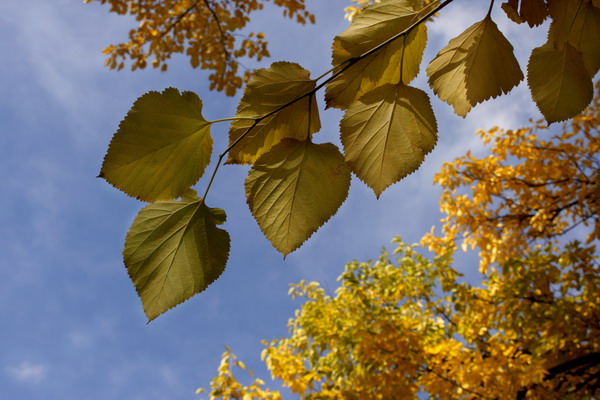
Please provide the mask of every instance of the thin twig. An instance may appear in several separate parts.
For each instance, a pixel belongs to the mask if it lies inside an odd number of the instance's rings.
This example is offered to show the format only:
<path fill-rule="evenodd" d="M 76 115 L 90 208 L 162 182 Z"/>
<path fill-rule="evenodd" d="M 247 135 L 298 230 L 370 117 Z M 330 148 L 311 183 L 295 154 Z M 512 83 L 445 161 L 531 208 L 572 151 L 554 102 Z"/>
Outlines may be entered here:
<path fill-rule="evenodd" d="M 225 38 L 226 38 L 221 26 L 220 21 L 216 13 L 211 7 L 209 0 L 203 0 L 204 3 L 212 15 L 214 19 L 220 34 L 220 42 L 223 48 L 223 51 L 225 55 L 225 59 L 228 60 L 230 59 L 230 56 L 226 46 Z"/>
<path fill-rule="evenodd" d="M 176 17 L 175 21 L 170 24 L 165 31 L 161 32 L 159 39 L 161 39 L 175 27 L 175 26 L 199 4 L 200 0 L 196 0 L 192 5 L 181 14 Z"/>

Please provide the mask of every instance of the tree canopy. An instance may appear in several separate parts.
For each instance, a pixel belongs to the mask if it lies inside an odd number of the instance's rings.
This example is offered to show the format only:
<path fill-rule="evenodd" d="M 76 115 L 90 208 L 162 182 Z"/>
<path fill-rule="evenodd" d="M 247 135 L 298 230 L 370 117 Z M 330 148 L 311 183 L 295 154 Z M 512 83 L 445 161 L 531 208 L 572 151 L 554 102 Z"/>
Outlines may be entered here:
<path fill-rule="evenodd" d="M 317 283 L 303 281 L 292 286 L 289 294 L 304 301 L 289 322 L 289 336 L 264 343 L 262 357 L 273 378 L 303 399 L 363 399 L 418 398 L 419 393 L 442 399 L 591 399 L 600 395 L 600 268 L 597 245 L 600 222 L 600 160 L 598 156 L 600 116 L 600 97 L 596 97 L 592 106 L 553 135 L 541 121 L 519 130 L 494 129 L 478 133 L 491 152 L 482 158 L 469 154 L 446 164 L 434 179 L 443 189 L 439 207 L 445 214 L 442 235 L 428 234 L 422 239 L 422 246 L 405 244 L 400 238 L 393 239 L 396 247 L 392 254 L 384 253 L 374 262 L 347 264 L 334 293 L 330 293 Z M 282 391 L 268 388 L 259 378 L 244 386 L 233 372 L 247 367 L 227 348 L 209 393 L 211 399 L 281 399 Z M 479 250 L 481 285 L 469 284 L 459 271 L 466 269 L 453 260 L 459 248 Z"/>

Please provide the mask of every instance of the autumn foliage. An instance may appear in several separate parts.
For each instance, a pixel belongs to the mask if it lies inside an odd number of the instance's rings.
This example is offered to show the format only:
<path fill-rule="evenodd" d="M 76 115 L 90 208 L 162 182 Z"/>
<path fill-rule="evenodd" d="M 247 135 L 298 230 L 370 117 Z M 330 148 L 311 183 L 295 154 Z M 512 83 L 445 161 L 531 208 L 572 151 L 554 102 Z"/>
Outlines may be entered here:
<path fill-rule="evenodd" d="M 445 165 L 435 178 L 435 182 L 444 188 L 440 203 L 441 210 L 448 215 L 443 221 L 442 236 L 427 235 L 422 242 L 439 255 L 458 241 L 463 248 L 480 249 L 480 268 L 485 272 L 492 263 L 503 263 L 530 250 L 532 246 L 540 242 L 556 245 L 570 231 L 578 229 L 587 233 L 583 239 L 587 244 L 600 239 L 600 225 L 598 225 L 599 154 L 600 98 L 596 97 L 591 106 L 580 115 L 567 123 L 561 133 L 553 134 L 556 129 L 540 121 L 529 127 L 515 130 L 505 130 L 498 128 L 477 132 L 485 144 L 492 144 L 490 154 L 482 159 L 469 154 Z M 595 85 L 600 91 L 600 82 Z"/>
<path fill-rule="evenodd" d="M 444 166 L 434 180 L 444 189 L 439 205 L 445 214 L 440 231 L 424 235 L 420 247 L 395 239 L 396 250 L 373 263 L 349 263 L 340 278 L 340 288 L 329 294 L 316 282 L 294 284 L 290 293 L 306 301 L 290 321 L 290 336 L 266 343 L 263 358 L 274 379 L 304 399 L 370 399 L 415 398 L 421 393 L 444 399 L 591 399 L 600 391 L 600 279 L 596 245 L 600 235 L 599 99 L 593 101 L 593 78 L 600 68 L 600 0 L 509 0 L 501 4 L 491 1 L 486 14 L 439 50 L 425 68 L 430 89 L 464 118 L 476 105 L 506 93 L 526 79 L 533 100 L 545 119 L 522 129 L 478 132 L 491 153 L 486 157 L 468 154 Z M 143 94 L 123 119 L 108 148 L 99 176 L 130 196 L 149 202 L 136 216 L 125 241 L 124 263 L 150 320 L 205 289 L 224 272 L 230 249 L 230 235 L 220 227 L 226 220 L 225 211 L 204 203 L 221 163 L 251 165 L 244 187 L 249 208 L 268 241 L 285 256 L 299 247 L 337 211 L 348 195 L 352 173 L 379 195 L 419 167 L 438 142 L 438 125 L 427 92 L 411 85 L 421 70 L 429 20 L 443 17 L 443 9 L 454 1 L 358 0 L 345 11 L 352 24 L 333 39 L 330 70 L 315 76 L 298 64 L 278 61 L 266 68 L 240 74 L 241 59 L 269 56 L 263 33 L 237 34 L 266 0 L 98 0 L 119 14 L 130 14 L 140 23 L 126 42 L 105 48 L 109 68 L 121 69 L 129 59 L 133 70 L 151 65 L 166 71 L 168 59 L 175 53 L 187 53 L 192 66 L 210 70 L 211 87 L 231 95 L 247 81 L 235 116 L 213 120 L 203 117 L 200 96 L 172 88 Z M 227 349 L 210 390 L 211 399 L 278 399 L 283 396 L 256 377 L 248 386 L 240 383 L 232 372 L 247 367 Z M 495 5 L 505 12 L 500 16 L 533 28 L 549 20 L 547 42 L 531 51 L 525 73 L 514 54 L 513 47 L 491 16 Z M 339 126 L 342 149 L 317 135 L 321 129 L 317 92 L 322 88 L 325 105 L 345 111 Z M 230 121 L 229 144 L 220 154 L 201 196 L 192 187 L 202 178 L 213 153 L 212 124 Z M 459 272 L 477 270 L 477 265 L 461 265 L 453 260 L 459 250 L 478 250 L 481 284 L 473 287 Z M 302 0 L 276 0 L 272 2 L 299 23 L 315 22 Z M 559 133 L 545 124 L 570 120 Z"/>
<path fill-rule="evenodd" d="M 438 123 L 427 92 L 412 85 L 422 68 L 428 28 L 454 0 L 430 1 L 402 0 L 369 1 L 357 0 L 350 25 L 333 39 L 330 70 L 316 76 L 296 63 L 278 61 L 249 75 L 235 116 L 211 120 L 202 115 L 202 99 L 195 93 L 169 88 L 144 94 L 133 104 L 110 142 L 99 176 L 126 194 L 149 203 L 136 217 L 125 241 L 124 263 L 150 320 L 207 288 L 225 270 L 230 248 L 229 234 L 219 227 L 226 220 L 225 211 L 204 204 L 222 163 L 252 165 L 244 185 L 247 205 L 266 238 L 284 256 L 296 250 L 338 211 L 349 194 L 352 173 L 380 196 L 389 187 L 417 170 L 438 142 Z M 424 68 L 433 93 L 464 117 L 478 104 L 508 92 L 526 78 L 533 99 L 548 123 L 567 120 L 584 110 L 593 97 L 592 78 L 600 67 L 600 4 L 595 0 L 520 0 L 499 4 L 491 1 L 488 10 L 480 12 L 480 20 L 449 41 Z M 260 34 L 235 51 L 234 32 L 244 26 L 251 11 L 261 8 L 264 1 L 168 0 L 99 0 L 110 4 L 114 12 L 132 14 L 141 22 L 137 30 L 131 30 L 130 42 L 108 49 L 110 66 L 120 67 L 115 58 L 132 58 L 134 68 L 144 66 L 150 56 L 158 67 L 174 52 L 188 52 L 193 64 L 217 71 L 211 77 L 213 87 L 232 93 L 243 81 L 236 75 L 237 56 L 263 56 Z M 491 15 L 534 27 L 549 19 L 547 43 L 532 50 L 525 74 L 514 54 L 513 47 Z M 536 230 L 560 232 L 563 216 L 570 215 L 565 203 L 543 212 L 528 209 L 499 211 L 517 214 Z M 345 111 L 340 123 L 341 149 L 321 133 L 318 90 L 323 89 L 325 106 Z M 203 177 L 213 154 L 211 125 L 230 121 L 229 144 L 219 155 L 200 195 L 192 187 Z M 274 1 L 299 22 L 312 19 L 301 0 Z M 539 194 L 559 195 L 558 183 L 550 175 L 526 181 L 538 189 Z M 498 136 L 498 140 L 512 140 L 517 151 L 507 157 L 524 155 L 518 147 L 542 144 L 525 142 L 526 131 Z M 517 172 L 507 168 L 498 175 L 499 190 L 518 187 Z M 464 245 L 476 244 L 498 250 L 505 242 L 501 232 L 490 243 L 483 243 L 477 229 Z M 449 218 L 454 218 L 451 207 L 464 208 L 469 200 L 458 196 L 448 201 Z M 495 218 L 506 225 L 512 217 L 482 212 L 481 218 Z M 499 257 L 492 251 L 482 258 L 482 268 Z M 573 143 L 565 137 L 562 145 L 585 146 L 587 142 Z M 477 180 L 479 164 L 473 166 L 473 180 Z M 505 11 L 493 14 L 494 6 Z"/>
<path fill-rule="evenodd" d="M 396 248 L 392 254 L 384 254 L 374 263 L 347 263 L 335 293 L 329 293 L 316 282 L 301 282 L 291 287 L 290 294 L 304 302 L 289 322 L 290 336 L 265 343 L 262 356 L 273 378 L 303 399 L 417 399 L 419 394 L 441 399 L 587 399 L 600 395 L 600 281 L 597 244 L 600 221 L 598 214 L 600 200 L 598 147 L 600 143 L 600 103 L 597 97 L 592 106 L 555 133 L 541 122 L 516 130 L 493 129 L 478 133 L 491 152 L 482 158 L 470 154 L 446 164 L 434 179 L 444 190 L 439 204 L 444 214 L 442 235 L 427 234 L 422 243 L 434 252 L 394 239 Z M 228 348 L 210 390 L 210 399 L 236 399 L 283 398 L 280 391 L 269 390 L 260 378 L 245 386 L 233 375 L 236 365 Z M 479 250 L 481 285 L 468 284 L 458 270 L 473 271 L 475 266 L 460 265 L 453 260 L 458 248 Z"/>
<path fill-rule="evenodd" d="M 139 21 L 137 28 L 130 30 L 128 42 L 107 46 L 103 52 L 107 54 L 106 65 L 112 69 L 123 69 L 126 62 L 131 60 L 131 70 L 142 69 L 149 65 L 166 72 L 168 63 L 173 54 L 184 53 L 188 56 L 192 66 L 210 70 L 211 89 L 222 91 L 231 96 L 248 79 L 250 71 L 240 71 L 242 66 L 239 59 L 246 58 L 259 60 L 269 56 L 265 35 L 260 32 L 240 33 L 247 25 L 253 12 L 261 10 L 269 0 L 134 0 L 96 0 L 102 4 L 109 3 L 111 12 L 119 14 L 129 14 Z M 314 22 L 314 16 L 305 9 L 304 0 L 273 0 L 274 5 L 283 8 L 283 15 L 292 19 L 299 23 Z M 87 4 L 94 0 L 84 0 Z"/>

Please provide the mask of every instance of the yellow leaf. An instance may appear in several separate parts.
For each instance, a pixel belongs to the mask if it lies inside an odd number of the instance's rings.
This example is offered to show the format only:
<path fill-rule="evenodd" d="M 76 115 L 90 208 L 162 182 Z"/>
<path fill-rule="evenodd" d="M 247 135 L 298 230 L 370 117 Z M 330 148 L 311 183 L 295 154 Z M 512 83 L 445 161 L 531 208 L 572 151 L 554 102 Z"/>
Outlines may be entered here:
<path fill-rule="evenodd" d="M 349 107 L 351 103 L 370 90 L 388 83 L 398 83 L 402 81 L 407 84 L 417 76 L 427 39 L 426 27 L 422 23 L 418 28 L 414 29 L 405 37 L 398 38 L 383 48 L 357 62 L 328 84 L 325 95 L 327 106 L 345 109 Z M 362 55 L 397 34 L 402 32 L 418 19 L 419 14 L 403 0 L 393 0 L 371 6 L 358 15 L 347 29 L 334 39 L 333 48 L 333 65 L 339 65 Z"/>
<path fill-rule="evenodd" d="M 546 19 L 548 15 L 548 11 L 546 3 L 544 0 L 521 0 L 520 14 L 530 27 L 538 26 Z"/>
<path fill-rule="evenodd" d="M 549 42 L 553 42 L 557 47 L 561 47 L 567 40 L 574 48 L 582 53 L 583 60 L 591 78 L 593 77 L 600 68 L 600 8 L 594 6 L 589 2 L 574 0 L 551 0 L 549 4 L 550 13 L 553 19 L 549 32 Z"/>
<path fill-rule="evenodd" d="M 545 20 L 548 15 L 548 10 L 544 0 L 509 0 L 501 5 L 502 8 L 506 13 L 509 18 L 515 22 L 520 23 L 527 22 L 530 27 L 538 26 Z"/>
<path fill-rule="evenodd" d="M 246 368 L 245 364 L 241 361 L 236 361 L 235 364 L 240 368 L 244 370 L 246 369 Z"/>
<path fill-rule="evenodd" d="M 179 93 L 178 89 L 168 88 L 161 93 L 155 92 L 146 93 L 138 99 L 121 123 L 110 144 L 99 175 L 117 188 L 129 195 L 145 201 L 168 200 L 176 198 L 199 180 L 209 162 L 212 150 L 212 140 L 210 136 L 210 124 L 201 115 L 202 103 L 196 94 L 191 92 Z"/>
<path fill-rule="evenodd" d="M 249 173 L 245 183 L 247 201 L 254 216 L 263 232 L 277 250 L 286 255 L 295 250 L 335 213 L 347 196 L 350 184 L 350 171 L 337 147 L 330 143 L 314 144 L 309 141 L 286 139 L 258 159 Z"/>
<path fill-rule="evenodd" d="M 389 84 L 376 89 L 364 95 L 348 109 L 341 123 L 341 139 L 344 146 L 345 157 L 353 172 L 370 187 L 374 190 L 377 197 L 389 186 L 416 170 L 422 162 L 425 155 L 433 149 L 437 140 L 437 124 L 427 94 L 421 90 L 403 85 L 393 85 Z"/>
<path fill-rule="evenodd" d="M 151 320 L 203 290 L 221 275 L 224 270 L 229 255 L 230 237 L 226 231 L 217 227 L 225 222 L 226 217 L 223 210 L 207 207 L 191 188 L 182 197 L 181 201 L 161 201 L 149 204 L 138 213 L 126 237 L 123 253 L 124 261 L 129 275 L 141 299 L 145 314 Z"/>
<path fill-rule="evenodd" d="M 510 19 L 515 22 L 520 24 L 524 22 L 523 18 L 520 15 L 518 9 L 519 4 L 519 0 L 508 0 L 507 2 L 502 4 L 501 7 L 505 12 Z"/>
<path fill-rule="evenodd" d="M 499 30 L 488 15 L 485 19 L 473 25 L 460 35 L 450 41 L 448 45 L 438 53 L 436 57 L 427 68 L 429 83 L 436 94 L 444 101 L 452 105 L 456 114 L 465 117 L 473 106 L 488 99 L 508 92 L 524 78 L 517 61 L 514 56 L 512 46 Z"/>
<path fill-rule="evenodd" d="M 528 65 L 528 83 L 534 100 L 548 123 L 563 121 L 576 115 L 588 105 L 593 95 L 593 84 L 582 58 L 581 53 L 575 49 L 567 42 L 562 48 L 556 48 L 550 43 L 544 45 L 533 50 Z"/>
<path fill-rule="evenodd" d="M 320 129 L 320 123 L 316 101 L 314 96 L 307 96 L 273 115 L 263 120 L 254 127 L 249 134 L 239 141 L 229 153 L 227 164 L 252 164 L 262 155 L 284 138 L 295 138 L 302 141 Z M 270 68 L 258 70 L 247 85 L 236 114 L 237 118 L 256 118 L 270 113 L 300 96 L 309 92 L 315 88 L 315 81 L 310 79 L 309 72 L 304 69 L 297 64 L 286 62 L 278 62 L 272 64 Z M 229 132 L 229 141 L 230 145 L 237 141 L 255 122 L 251 120 L 237 120 L 232 123 Z"/>

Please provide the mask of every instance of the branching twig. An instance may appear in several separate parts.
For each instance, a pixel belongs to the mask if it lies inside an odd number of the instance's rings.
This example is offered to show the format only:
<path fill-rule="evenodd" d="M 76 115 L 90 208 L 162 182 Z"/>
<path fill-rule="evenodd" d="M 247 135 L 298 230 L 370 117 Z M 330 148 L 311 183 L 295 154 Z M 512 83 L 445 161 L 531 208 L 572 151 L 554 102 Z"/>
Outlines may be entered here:
<path fill-rule="evenodd" d="M 414 29 L 455 0 L 444 0 L 421 17 L 407 28 L 359 56 L 348 60 L 332 68 L 315 80 L 316 82 L 330 73 L 333 73 L 321 83 L 311 90 L 304 94 L 299 96 L 292 100 L 261 116 L 255 118 L 253 124 L 225 150 L 220 154 L 202 199 L 204 201 L 214 180 L 216 173 L 222 162 L 223 157 L 244 138 L 262 121 L 271 116 L 292 105 L 306 97 L 312 98 L 315 93 L 359 61 L 367 57 L 385 47 L 396 40 L 408 34 Z M 309 102 L 309 107 L 311 106 L 311 102 Z"/>
<path fill-rule="evenodd" d="M 215 11 L 211 7 L 209 0 L 203 0 L 204 3 L 209 11 L 212 15 L 214 19 L 220 35 L 220 42 L 223 48 L 223 51 L 225 55 L 225 59 L 229 61 L 230 57 L 225 41 L 226 37 L 222 29 L 220 21 L 218 16 Z"/>
<path fill-rule="evenodd" d="M 191 6 L 182 13 L 176 17 L 175 21 L 174 21 L 160 34 L 159 39 L 161 39 L 168 33 L 186 16 L 199 4 L 200 0 L 196 0 Z"/>

